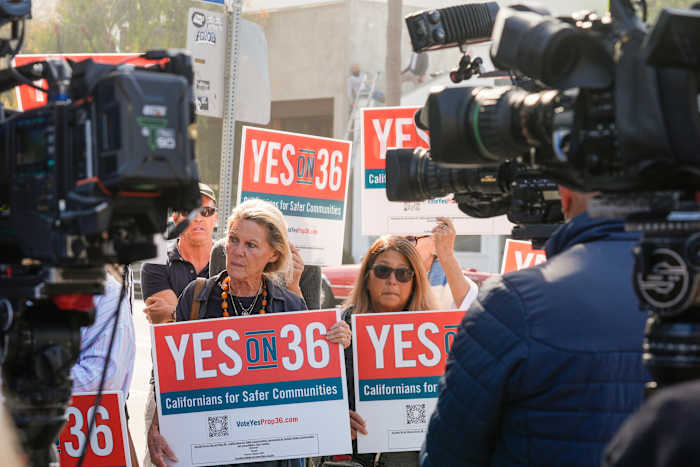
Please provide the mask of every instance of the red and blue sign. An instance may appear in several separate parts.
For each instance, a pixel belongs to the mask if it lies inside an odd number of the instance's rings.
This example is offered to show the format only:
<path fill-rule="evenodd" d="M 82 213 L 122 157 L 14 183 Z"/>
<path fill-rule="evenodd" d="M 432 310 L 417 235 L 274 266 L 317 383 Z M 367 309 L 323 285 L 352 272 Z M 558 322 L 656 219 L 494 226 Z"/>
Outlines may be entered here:
<path fill-rule="evenodd" d="M 154 326 L 153 337 L 161 412 L 165 415 L 215 410 L 277 405 L 343 399 L 343 366 L 341 345 L 329 343 L 325 337 L 328 329 L 339 320 L 337 310 L 300 312 L 194 321 Z"/>
<path fill-rule="evenodd" d="M 437 397 L 439 377 L 444 373 L 446 361 L 460 322 L 464 316 L 465 311 L 431 311 L 425 312 L 373 313 L 353 315 L 353 345 L 356 373 L 356 393 L 360 401 L 432 398 Z"/>

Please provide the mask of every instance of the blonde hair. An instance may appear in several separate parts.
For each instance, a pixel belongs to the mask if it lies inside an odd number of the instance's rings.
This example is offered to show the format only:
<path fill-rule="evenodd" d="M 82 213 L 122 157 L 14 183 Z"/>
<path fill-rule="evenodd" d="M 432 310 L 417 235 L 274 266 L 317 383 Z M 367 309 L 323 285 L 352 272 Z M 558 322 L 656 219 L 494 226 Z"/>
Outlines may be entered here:
<path fill-rule="evenodd" d="M 406 259 L 414 273 L 411 294 L 404 311 L 415 311 L 436 309 L 436 305 L 425 268 L 417 251 L 412 243 L 401 236 L 393 235 L 385 235 L 376 240 L 366 254 L 361 264 L 358 278 L 350 295 L 343 305 L 345 308 L 352 307 L 353 313 L 365 313 L 372 312 L 371 301 L 368 288 L 369 271 L 373 266 L 378 256 L 386 251 L 391 250 L 398 252 Z"/>
<path fill-rule="evenodd" d="M 264 269 L 264 274 L 271 278 L 275 278 L 270 274 L 286 270 L 291 257 L 291 253 L 288 238 L 288 228 L 283 215 L 279 209 L 272 203 L 258 199 L 250 199 L 235 207 L 232 213 L 227 220 L 227 233 L 229 232 L 233 223 L 244 220 L 251 220 L 267 230 L 267 241 L 274 250 L 278 252 L 279 256 L 277 260 L 266 265 Z"/>

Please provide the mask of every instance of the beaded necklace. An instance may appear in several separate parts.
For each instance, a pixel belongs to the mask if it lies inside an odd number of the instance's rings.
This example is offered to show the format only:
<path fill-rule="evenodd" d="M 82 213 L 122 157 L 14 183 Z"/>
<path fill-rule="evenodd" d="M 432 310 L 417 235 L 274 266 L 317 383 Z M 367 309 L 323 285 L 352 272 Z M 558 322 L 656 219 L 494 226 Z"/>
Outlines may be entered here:
<path fill-rule="evenodd" d="M 242 303 L 238 299 L 238 304 L 241 310 L 241 315 L 246 316 L 250 314 L 254 307 L 261 293 L 262 293 L 262 298 L 261 307 L 259 314 L 266 314 L 267 296 L 268 294 L 266 284 L 263 278 L 257 293 L 248 308 L 243 307 Z M 221 295 L 222 301 L 221 305 L 224 317 L 229 317 L 230 315 L 228 311 L 229 301 L 230 277 L 227 276 L 222 282 L 221 287 L 223 291 Z M 239 315 L 233 298 L 231 298 L 231 303 L 235 315 Z"/>

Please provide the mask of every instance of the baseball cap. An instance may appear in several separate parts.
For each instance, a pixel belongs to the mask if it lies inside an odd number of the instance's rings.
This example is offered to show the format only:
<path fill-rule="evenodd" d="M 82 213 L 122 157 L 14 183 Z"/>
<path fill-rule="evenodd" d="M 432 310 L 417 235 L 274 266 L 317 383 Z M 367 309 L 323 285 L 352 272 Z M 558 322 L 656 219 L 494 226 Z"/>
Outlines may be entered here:
<path fill-rule="evenodd" d="M 200 194 L 207 197 L 211 199 L 216 203 L 216 198 L 214 190 L 208 185 L 200 182 L 199 184 L 199 188 Z"/>

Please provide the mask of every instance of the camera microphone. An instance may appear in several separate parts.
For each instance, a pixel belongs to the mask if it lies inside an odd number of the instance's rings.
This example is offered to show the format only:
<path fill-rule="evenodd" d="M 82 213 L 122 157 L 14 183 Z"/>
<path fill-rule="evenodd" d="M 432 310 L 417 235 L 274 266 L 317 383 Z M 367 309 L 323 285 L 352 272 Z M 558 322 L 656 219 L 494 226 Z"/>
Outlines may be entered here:
<path fill-rule="evenodd" d="M 405 20 L 414 51 L 421 52 L 471 43 L 484 42 L 490 40 L 491 34 L 499 7 L 495 1 L 486 3 L 470 4 L 423 11 L 407 16 Z"/>

